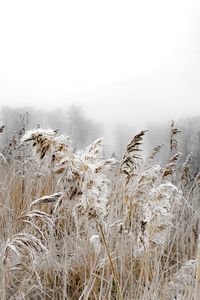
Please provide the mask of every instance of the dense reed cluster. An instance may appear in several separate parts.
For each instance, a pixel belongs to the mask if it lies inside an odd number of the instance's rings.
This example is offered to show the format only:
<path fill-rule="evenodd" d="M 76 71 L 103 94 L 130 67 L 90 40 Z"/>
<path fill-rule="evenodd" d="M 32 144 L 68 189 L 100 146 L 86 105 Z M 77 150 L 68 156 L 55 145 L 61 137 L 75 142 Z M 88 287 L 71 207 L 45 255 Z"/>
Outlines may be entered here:
<path fill-rule="evenodd" d="M 189 154 L 185 162 L 181 162 L 181 155 L 178 151 L 178 143 L 176 137 L 180 132 L 172 122 L 169 144 L 155 146 L 147 158 L 143 156 L 143 140 L 148 132 L 144 130 L 137 134 L 128 145 L 121 160 L 104 158 L 103 139 L 99 138 L 85 149 L 78 151 L 73 149 L 70 139 L 51 129 L 45 130 L 40 128 L 14 135 L 7 147 L 1 150 L 0 157 L 1 176 L 0 187 L 0 223 L 1 245 L 0 293 L 2 300 L 15 299 L 75 299 L 126 299 L 151 300 L 200 299 L 200 263 L 198 243 L 199 227 L 199 207 L 200 175 L 194 176 L 190 166 L 193 154 Z M 156 161 L 157 154 L 165 147 L 169 147 L 169 159 L 162 165 Z M 0 131 L 2 135 L 5 127 L 1 126 Z"/>

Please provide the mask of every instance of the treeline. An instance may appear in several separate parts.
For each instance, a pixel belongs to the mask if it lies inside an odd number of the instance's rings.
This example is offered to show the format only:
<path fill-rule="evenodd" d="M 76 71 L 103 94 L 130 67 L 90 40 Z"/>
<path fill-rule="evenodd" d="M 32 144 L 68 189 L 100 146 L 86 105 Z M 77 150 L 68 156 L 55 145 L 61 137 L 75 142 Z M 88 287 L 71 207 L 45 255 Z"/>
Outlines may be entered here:
<path fill-rule="evenodd" d="M 26 130 L 37 128 L 42 128 L 46 129 L 51 128 L 55 130 L 58 130 L 60 134 L 64 133 L 72 137 L 74 147 L 80 149 L 91 143 L 95 139 L 101 135 L 103 129 L 101 125 L 91 120 L 86 117 L 82 108 L 76 105 L 71 105 L 68 109 L 40 110 L 30 107 L 15 108 L 9 107 L 3 107 L 0 112 L 0 124 L 5 126 L 4 129 L 4 133 L 1 137 L 1 147 L 6 146 L 15 134 L 16 138 L 21 136 Z"/>
<path fill-rule="evenodd" d="M 190 157 L 190 163 L 193 175 L 197 174 L 200 170 L 200 116 L 194 117 L 186 118 L 175 121 L 175 125 L 179 132 L 176 136 L 177 146 L 176 150 L 171 153 L 170 145 L 171 131 L 171 127 L 172 121 L 162 124 L 149 124 L 148 128 L 149 130 L 149 134 L 147 134 L 147 144 L 149 149 L 152 149 L 159 145 L 162 146 L 160 151 L 154 159 L 159 163 L 164 163 L 170 156 L 176 152 L 181 152 L 180 161 L 182 163 L 186 160 L 189 155 Z"/>
<path fill-rule="evenodd" d="M 200 116 L 196 117 L 187 118 L 179 120 L 175 120 L 175 125 L 177 129 L 181 131 L 176 135 L 177 143 L 177 149 L 171 153 L 170 147 L 171 121 L 160 123 L 150 123 L 144 128 L 137 129 L 137 123 L 131 126 L 120 122 L 114 126 L 107 124 L 101 124 L 87 117 L 82 107 L 76 105 L 72 105 L 64 110 L 60 108 L 52 110 L 39 110 L 32 107 L 23 107 L 19 108 L 7 107 L 0 108 L 0 126 L 6 126 L 2 128 L 3 133 L 0 137 L 0 147 L 2 148 L 8 145 L 14 139 L 20 139 L 23 134 L 28 130 L 40 127 L 46 129 L 50 128 L 56 130 L 61 134 L 70 135 L 74 149 L 81 149 L 93 142 L 96 138 L 105 137 L 105 147 L 104 151 L 106 156 L 111 156 L 112 154 L 119 159 L 122 157 L 125 148 L 135 134 L 142 129 L 147 129 L 149 130 L 144 139 L 144 153 L 151 153 L 156 146 L 161 146 L 154 159 L 155 163 L 165 164 L 172 154 L 176 152 L 181 152 L 180 162 L 184 162 L 191 152 L 191 164 L 194 175 L 200 171 Z"/>
<path fill-rule="evenodd" d="M 39 127 L 46 129 L 50 128 L 59 131 L 60 134 L 64 134 L 70 136 L 73 143 L 73 147 L 76 149 L 81 149 L 93 142 L 96 138 L 105 137 L 105 147 L 104 151 L 106 156 L 114 155 L 119 158 L 121 157 L 127 144 L 133 136 L 133 135 L 137 133 L 133 126 L 129 126 L 120 122 L 114 126 L 110 124 L 102 124 L 87 117 L 82 107 L 77 105 L 72 105 L 64 110 L 60 108 L 52 110 L 47 109 L 47 110 L 36 109 L 32 107 L 19 107 L 21 108 L 5 107 L 1 108 L 0 113 L 0 127 L 4 125 L 3 134 L 1 134 L 0 143 L 1 148 L 7 146 L 13 138 L 20 139 L 24 132 L 30 129 L 35 129 Z"/>

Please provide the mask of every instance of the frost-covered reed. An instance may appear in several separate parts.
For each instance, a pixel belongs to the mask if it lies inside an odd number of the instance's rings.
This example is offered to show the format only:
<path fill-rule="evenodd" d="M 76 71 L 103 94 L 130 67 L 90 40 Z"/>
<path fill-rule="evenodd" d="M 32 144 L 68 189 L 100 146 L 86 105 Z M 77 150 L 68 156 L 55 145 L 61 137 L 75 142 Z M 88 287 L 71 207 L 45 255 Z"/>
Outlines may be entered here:
<path fill-rule="evenodd" d="M 22 137 L 16 137 L 7 149 L 2 149 L 0 157 L 1 173 L 0 198 L 1 209 L 0 214 L 1 254 L 0 289 L 1 299 L 73 299 L 136 299 L 140 300 L 155 299 L 192 299 L 198 297 L 199 279 L 198 227 L 199 221 L 199 175 L 194 177 L 190 168 L 192 154 L 181 164 L 176 135 L 180 132 L 172 121 L 170 136 L 170 157 L 163 166 L 156 164 L 156 156 L 162 150 L 163 145 L 155 147 L 147 159 L 143 155 L 143 140 L 148 131 L 142 131 L 135 136 L 128 145 L 121 161 L 105 158 L 103 151 L 103 138 L 98 139 L 85 149 L 74 151 L 70 139 L 53 130 L 38 129 L 26 132 Z"/>

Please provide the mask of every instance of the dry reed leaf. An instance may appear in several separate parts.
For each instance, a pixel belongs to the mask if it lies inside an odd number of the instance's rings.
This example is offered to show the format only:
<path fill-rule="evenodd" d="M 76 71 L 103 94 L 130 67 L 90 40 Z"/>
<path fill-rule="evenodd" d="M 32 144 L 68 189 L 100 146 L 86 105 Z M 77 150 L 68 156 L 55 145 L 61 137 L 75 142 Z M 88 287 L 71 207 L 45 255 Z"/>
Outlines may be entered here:
<path fill-rule="evenodd" d="M 55 203 L 65 194 L 62 192 L 59 192 L 55 193 L 51 195 L 47 195 L 35 200 L 31 203 L 30 208 L 33 208 L 33 206 L 44 204 L 51 203 Z"/>

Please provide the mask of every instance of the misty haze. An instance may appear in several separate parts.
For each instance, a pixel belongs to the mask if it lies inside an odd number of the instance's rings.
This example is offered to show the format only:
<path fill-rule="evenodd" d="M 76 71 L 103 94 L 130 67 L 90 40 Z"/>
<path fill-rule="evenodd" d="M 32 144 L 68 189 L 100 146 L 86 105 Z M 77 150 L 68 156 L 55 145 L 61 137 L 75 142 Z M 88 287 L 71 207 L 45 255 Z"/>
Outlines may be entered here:
<path fill-rule="evenodd" d="M 151 300 L 200 299 L 200 231 L 199 227 L 200 203 L 200 0 L 115 0 L 84 0 L 48 0 L 8 0 L 0 2 L 0 224 L 0 299 L 52 300 Z"/>

